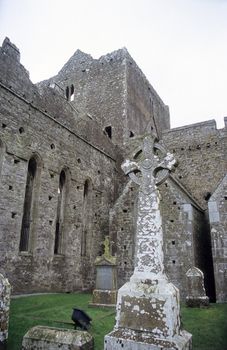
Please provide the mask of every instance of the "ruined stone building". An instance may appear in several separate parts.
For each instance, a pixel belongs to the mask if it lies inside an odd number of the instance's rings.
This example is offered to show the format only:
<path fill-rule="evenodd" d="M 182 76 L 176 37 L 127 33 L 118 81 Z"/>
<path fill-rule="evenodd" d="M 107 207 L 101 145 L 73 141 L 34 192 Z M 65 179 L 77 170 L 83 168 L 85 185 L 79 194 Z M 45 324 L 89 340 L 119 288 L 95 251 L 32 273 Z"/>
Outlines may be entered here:
<path fill-rule="evenodd" d="M 170 280 L 179 287 L 183 300 L 186 295 L 186 271 L 194 265 L 204 271 L 206 291 L 212 301 L 227 301 L 227 120 L 225 117 L 225 128 L 218 130 L 214 120 L 171 129 L 168 109 L 129 54 L 125 48 L 94 60 L 90 55 L 77 50 L 56 76 L 37 84 L 31 82 L 28 72 L 20 62 L 20 50 L 6 38 L 0 50 L 0 273 L 6 275 L 13 287 L 13 293 L 61 291 L 68 292 L 93 288 L 95 276 L 94 260 L 102 251 L 102 242 L 105 235 L 110 235 L 113 244 L 112 248 L 118 259 L 118 283 L 119 287 L 129 278 L 133 270 L 137 186 L 129 181 L 120 168 L 123 159 L 137 148 L 148 125 L 167 149 L 174 154 L 179 163 L 174 174 L 160 186 L 163 221 L 165 236 L 165 268 Z M 139 151 L 133 155 L 137 158 L 141 155 Z"/>

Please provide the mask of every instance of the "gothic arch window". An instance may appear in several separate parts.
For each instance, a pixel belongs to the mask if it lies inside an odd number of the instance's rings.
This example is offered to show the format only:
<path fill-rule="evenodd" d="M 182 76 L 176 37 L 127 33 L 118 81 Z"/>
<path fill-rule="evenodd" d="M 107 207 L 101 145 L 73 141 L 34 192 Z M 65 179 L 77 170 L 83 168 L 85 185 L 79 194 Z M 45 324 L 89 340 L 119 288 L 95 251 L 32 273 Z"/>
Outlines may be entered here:
<path fill-rule="evenodd" d="M 108 127 L 105 127 L 104 131 L 105 129 L 105 132 L 110 139 L 112 138 L 112 127 L 110 126 L 106 126 Z"/>
<path fill-rule="evenodd" d="M 74 101 L 74 86 L 72 83 L 70 90 L 70 101 Z"/>
<path fill-rule="evenodd" d="M 68 85 L 66 88 L 65 92 L 67 101 L 74 101 L 75 93 L 74 95 L 75 88 L 74 90 L 74 86 L 72 83 L 70 87 Z"/>
<path fill-rule="evenodd" d="M 67 85 L 66 90 L 66 97 L 68 101 L 69 99 L 69 87 Z"/>
<path fill-rule="evenodd" d="M 67 173 L 65 169 L 63 169 L 60 174 L 59 179 L 58 194 L 57 211 L 56 216 L 55 235 L 54 250 L 54 254 L 63 254 L 63 235 L 64 231 L 65 213 L 67 194 Z"/>
<path fill-rule="evenodd" d="M 40 181 L 41 165 L 41 161 L 37 155 L 33 155 L 30 159 L 28 163 L 27 175 L 25 192 L 23 212 L 21 231 L 19 249 L 22 253 L 24 251 L 28 251 L 32 250 L 33 234 L 35 227 L 37 213 L 37 209 L 39 186 Z"/>
<path fill-rule="evenodd" d="M 82 232 L 81 245 L 81 256 L 86 256 L 87 254 L 88 239 L 89 229 L 91 221 L 90 217 L 91 212 L 91 208 L 92 202 L 91 204 L 92 196 L 92 183 L 90 179 L 86 179 L 84 183 L 83 198 L 83 224 Z"/>
<path fill-rule="evenodd" d="M 0 175 L 1 177 L 2 163 L 3 163 L 4 151 L 5 150 L 4 147 L 3 143 L 0 138 Z"/>

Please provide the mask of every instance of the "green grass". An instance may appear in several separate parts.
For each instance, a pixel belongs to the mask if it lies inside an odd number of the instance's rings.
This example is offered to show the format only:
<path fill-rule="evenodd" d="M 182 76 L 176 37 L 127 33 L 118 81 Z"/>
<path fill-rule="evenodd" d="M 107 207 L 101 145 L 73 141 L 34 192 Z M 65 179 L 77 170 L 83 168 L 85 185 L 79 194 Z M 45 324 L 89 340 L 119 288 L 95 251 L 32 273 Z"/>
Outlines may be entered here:
<path fill-rule="evenodd" d="M 14 299 L 11 300 L 10 313 L 9 333 L 8 346 L 9 350 L 17 350 L 21 349 L 22 338 L 28 329 L 36 325 L 43 325 L 55 327 L 74 329 L 72 319 L 71 321 L 72 309 L 74 306 L 84 310 L 92 319 L 92 325 L 89 331 L 95 337 L 95 349 L 103 349 L 103 339 L 104 335 L 111 331 L 114 325 L 115 309 L 103 308 L 89 308 L 88 304 L 91 299 L 91 294 L 50 294 L 48 295 L 31 296 Z M 63 322 L 72 323 L 72 326 L 68 324 L 64 324 Z"/>
<path fill-rule="evenodd" d="M 183 328 L 193 334 L 193 350 L 227 350 L 227 303 L 225 304 L 210 304 L 209 308 L 190 308 L 182 307 L 181 310 Z"/>
<path fill-rule="evenodd" d="M 90 315 L 92 319 L 92 325 L 89 331 L 94 336 L 95 342 L 95 350 L 103 350 L 103 341 L 104 335 L 108 333 L 114 328 L 115 309 L 103 308 L 89 308 L 88 304 L 91 299 L 91 295 L 79 293 L 77 294 L 54 294 L 24 297 L 11 300 L 9 333 L 8 350 L 20 350 L 23 336 L 28 329 L 36 325 L 43 325 L 55 327 L 68 328 L 73 329 L 73 325 L 65 324 L 63 322 L 71 322 L 72 309 L 74 306 L 82 309 Z M 205 309 L 189 308 L 182 307 L 182 319 L 184 328 L 193 334 L 193 350 L 227 350 L 227 304 L 212 304 L 209 308 Z"/>

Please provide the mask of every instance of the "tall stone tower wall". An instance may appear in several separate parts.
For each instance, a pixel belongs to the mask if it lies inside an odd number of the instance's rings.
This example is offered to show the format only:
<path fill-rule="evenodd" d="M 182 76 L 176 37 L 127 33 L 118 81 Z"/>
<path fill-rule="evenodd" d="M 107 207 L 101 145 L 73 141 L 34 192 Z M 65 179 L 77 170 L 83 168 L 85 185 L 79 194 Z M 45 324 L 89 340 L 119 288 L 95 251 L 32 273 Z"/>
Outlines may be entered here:
<path fill-rule="evenodd" d="M 168 106 L 166 106 L 144 75 L 133 59 L 128 55 L 126 58 L 126 67 L 127 105 L 127 133 L 124 141 L 128 141 L 128 137 L 132 136 L 131 131 L 136 136 L 143 135 L 149 123 L 154 133 L 156 133 L 159 138 L 161 138 L 163 130 L 168 130 L 170 127 L 170 119 Z"/>
<path fill-rule="evenodd" d="M 58 75 L 48 80 L 38 84 L 40 91 L 46 86 L 57 84 L 59 93 L 64 97 L 69 93 L 68 99 L 71 99 L 71 105 L 75 107 L 79 112 L 84 111 L 90 115 L 97 123 L 100 127 L 111 139 L 113 143 L 122 148 L 124 143 L 131 137 L 143 134 L 150 120 L 154 130 L 160 135 L 163 129 L 169 129 L 169 111 L 160 98 L 131 57 L 125 48 L 123 48 L 101 57 L 98 59 L 94 59 L 89 55 L 77 50 L 61 70 Z M 71 89 L 72 85 L 74 93 L 71 96 Z"/>

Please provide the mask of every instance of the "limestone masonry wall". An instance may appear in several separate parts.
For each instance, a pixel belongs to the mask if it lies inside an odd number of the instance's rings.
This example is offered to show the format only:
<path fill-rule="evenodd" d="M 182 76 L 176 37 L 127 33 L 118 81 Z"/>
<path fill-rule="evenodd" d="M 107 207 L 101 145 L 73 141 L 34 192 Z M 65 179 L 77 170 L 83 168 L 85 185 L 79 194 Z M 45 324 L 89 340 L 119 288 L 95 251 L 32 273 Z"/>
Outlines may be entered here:
<path fill-rule="evenodd" d="M 124 176 L 120 166 L 124 158 L 141 145 L 144 133 L 149 128 L 175 157 L 179 161 L 176 171 L 160 188 L 164 235 L 165 269 L 171 280 L 180 289 L 182 300 L 186 295 L 186 271 L 195 266 L 200 268 L 204 274 L 206 292 L 214 302 L 216 290 L 217 301 L 227 301 L 226 205 L 227 141 L 227 118 L 225 118 L 225 128 L 218 130 L 214 120 L 178 128 L 170 129 L 169 110 L 124 47 L 97 59 L 77 50 L 56 76 L 35 85 L 30 81 L 28 72 L 20 62 L 20 51 L 7 37 L 0 49 L 0 270 L 9 280 L 13 294 L 44 291 L 69 291 L 90 289 L 94 286 L 95 276 L 94 260 L 102 251 L 103 237 L 109 234 L 113 243 L 113 252 L 117 254 L 119 287 L 130 278 L 134 267 L 134 260 L 137 196 L 138 188 Z"/>
<path fill-rule="evenodd" d="M 170 128 L 170 124 L 169 111 L 168 106 L 166 106 L 156 92 L 132 58 L 128 54 L 126 61 L 127 105 L 127 127 L 129 138 L 132 131 L 134 136 L 143 135 L 150 121 L 152 129 L 156 134 L 161 139 L 162 131 Z M 127 141 L 127 138 L 124 139 Z"/>
<path fill-rule="evenodd" d="M 186 294 L 186 273 L 189 268 L 193 266 L 199 266 L 203 268 L 207 282 L 207 290 L 211 298 L 214 298 L 214 291 L 212 285 L 212 274 L 210 274 L 210 254 L 211 248 L 208 244 L 208 251 L 206 241 L 210 242 L 209 232 L 203 230 L 205 219 L 204 211 L 195 203 L 182 190 L 172 179 L 170 179 L 160 186 L 161 200 L 161 205 L 164 233 L 164 257 L 165 271 L 169 277 L 170 281 L 176 285 L 181 291 L 181 298 L 185 300 Z M 135 233 L 136 224 L 135 220 L 136 216 L 136 201 L 138 190 L 136 185 L 129 181 L 125 187 L 122 194 L 116 202 L 110 214 L 110 231 L 112 239 L 116 244 L 113 248 L 113 252 L 116 252 L 119 260 L 118 269 L 118 287 L 124 284 L 132 274 L 134 265 L 134 255 Z M 202 264 L 204 253 L 207 257 L 205 266 Z"/>
<path fill-rule="evenodd" d="M 170 151 L 174 153 L 179 162 L 176 172 L 177 176 L 185 187 L 204 208 L 207 208 L 207 202 L 210 196 L 214 191 L 227 170 L 226 149 L 226 136 L 222 130 L 217 130 L 215 120 L 199 123 L 183 127 L 172 129 L 163 133 L 163 140 Z"/>
<path fill-rule="evenodd" d="M 121 146 L 130 136 L 143 134 L 147 125 L 152 118 L 154 130 L 158 129 L 158 134 L 163 129 L 169 129 L 169 111 L 136 64 L 131 57 L 125 48 L 123 48 L 105 56 L 100 57 L 100 59 L 94 59 L 89 55 L 77 50 L 74 54 L 56 76 L 37 85 L 41 89 L 45 86 L 55 86 L 63 97 L 65 98 L 67 87 L 71 89 L 73 85 L 74 92 L 71 97 L 71 105 L 80 112 L 85 111 L 98 123 L 103 131 L 107 127 L 111 127 L 111 138 L 114 144 Z"/>
<path fill-rule="evenodd" d="M 217 189 L 211 197 L 208 204 L 212 243 L 213 261 L 214 267 L 214 271 L 216 290 L 216 297 L 218 302 L 222 302 L 226 301 L 227 297 L 227 263 L 226 259 L 227 253 L 227 174 L 220 183 Z"/>
<path fill-rule="evenodd" d="M 92 121 L 82 121 L 79 128 L 76 122 L 76 116 L 66 101 L 61 101 L 63 105 L 57 114 L 58 102 L 58 96 L 51 96 L 52 91 L 49 91 L 49 97 L 52 101 L 52 105 L 45 106 L 45 100 L 39 106 L 40 97 L 35 86 L 23 74 L 23 67 L 12 60 L 12 65 L 7 69 L 13 74 L 17 75 L 17 86 L 5 75 L 6 67 L 1 60 L 1 104 L 0 115 L 1 123 L 0 134 L 1 146 L 0 202 L 1 230 L 0 241 L 1 251 L 5 253 L 0 255 L 0 270 L 6 274 L 13 286 L 13 292 L 52 291 L 68 291 L 78 289 L 90 288 L 93 284 L 94 278 L 94 261 L 100 250 L 100 242 L 104 235 L 108 233 L 108 216 L 110 203 L 114 200 L 116 173 L 116 153 L 108 138 L 98 130 Z M 40 162 L 39 182 L 35 200 L 36 211 L 33 217 L 33 231 L 30 236 L 30 244 L 28 252 L 19 251 L 19 246 L 23 212 L 28 162 L 32 155 L 37 155 Z M 54 240 L 57 210 L 59 178 L 62 169 L 66 169 L 68 189 L 64 220 L 62 250 L 61 254 L 54 254 Z M 88 178 L 91 183 L 91 199 L 88 219 L 89 225 L 86 240 L 86 253 L 81 257 L 81 241 L 84 234 L 83 219 L 84 184 Z M 20 86 L 29 91 L 29 95 L 21 95 Z M 6 55 L 4 45 L 1 54 L 1 59 L 5 60 Z"/>

